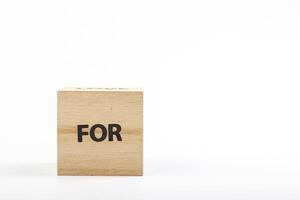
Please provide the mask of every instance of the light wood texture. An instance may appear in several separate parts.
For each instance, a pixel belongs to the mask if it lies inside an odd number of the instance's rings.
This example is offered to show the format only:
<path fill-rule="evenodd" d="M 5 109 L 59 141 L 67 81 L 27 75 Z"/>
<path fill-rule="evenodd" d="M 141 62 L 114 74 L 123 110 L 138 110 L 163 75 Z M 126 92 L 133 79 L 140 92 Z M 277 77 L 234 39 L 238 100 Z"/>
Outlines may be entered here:
<path fill-rule="evenodd" d="M 57 142 L 57 175 L 143 175 L 143 91 L 134 89 L 100 89 L 98 88 L 94 89 L 74 88 L 58 91 L 57 96 L 57 123 L 58 127 Z M 83 142 L 78 142 L 77 127 L 80 124 L 88 124 L 89 128 L 84 130 L 88 132 L 93 124 L 102 124 L 107 127 L 108 124 L 120 124 L 122 128 L 121 133 L 122 141 L 117 141 L 114 137 L 114 141 L 108 141 L 108 137 L 105 141 L 97 142 L 93 141 L 89 135 L 83 135 Z M 97 134 L 101 135 L 101 130 Z"/>

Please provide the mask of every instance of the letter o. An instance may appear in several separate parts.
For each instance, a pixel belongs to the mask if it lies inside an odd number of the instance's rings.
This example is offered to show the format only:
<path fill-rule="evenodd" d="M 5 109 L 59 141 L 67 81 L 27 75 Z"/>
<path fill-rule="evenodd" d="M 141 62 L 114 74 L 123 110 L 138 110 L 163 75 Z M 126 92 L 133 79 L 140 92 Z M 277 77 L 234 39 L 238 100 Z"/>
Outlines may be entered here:
<path fill-rule="evenodd" d="M 90 130 L 90 136 L 94 141 L 99 142 L 100 142 L 106 139 L 107 135 L 107 130 L 104 125 L 100 124 L 96 124 L 92 126 Z M 98 128 L 100 128 L 102 133 L 102 136 L 99 138 L 96 137 L 95 132 L 95 130 Z"/>

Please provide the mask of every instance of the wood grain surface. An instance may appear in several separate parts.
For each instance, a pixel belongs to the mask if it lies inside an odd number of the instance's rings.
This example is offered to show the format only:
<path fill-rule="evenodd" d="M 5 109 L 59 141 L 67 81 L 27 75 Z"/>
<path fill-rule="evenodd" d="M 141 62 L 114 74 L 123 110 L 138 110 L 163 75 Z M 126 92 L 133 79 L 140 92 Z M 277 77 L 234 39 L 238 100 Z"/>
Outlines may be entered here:
<path fill-rule="evenodd" d="M 57 175 L 143 175 L 143 92 L 139 90 L 121 89 L 92 89 L 77 88 L 58 91 L 57 96 L 57 142 Z M 122 128 L 121 133 L 122 141 L 108 141 L 108 139 L 100 142 L 96 142 L 91 139 L 90 135 L 83 135 L 83 142 L 78 142 L 77 127 L 78 124 L 88 124 L 89 128 L 95 124 L 102 124 L 106 126 L 109 124 L 120 124 Z M 101 135 L 100 130 L 97 134 Z M 84 130 L 89 131 L 89 129 Z"/>

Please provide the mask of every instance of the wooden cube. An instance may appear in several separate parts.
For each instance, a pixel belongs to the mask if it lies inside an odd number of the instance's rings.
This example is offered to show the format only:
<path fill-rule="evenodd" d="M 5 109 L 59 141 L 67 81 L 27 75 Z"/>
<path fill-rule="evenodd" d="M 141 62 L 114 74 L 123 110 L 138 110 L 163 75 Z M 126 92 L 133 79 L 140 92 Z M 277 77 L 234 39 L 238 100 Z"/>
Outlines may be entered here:
<path fill-rule="evenodd" d="M 143 175 L 143 91 L 138 89 L 112 88 L 71 88 L 58 91 L 57 97 L 57 175 L 108 175 Z"/>

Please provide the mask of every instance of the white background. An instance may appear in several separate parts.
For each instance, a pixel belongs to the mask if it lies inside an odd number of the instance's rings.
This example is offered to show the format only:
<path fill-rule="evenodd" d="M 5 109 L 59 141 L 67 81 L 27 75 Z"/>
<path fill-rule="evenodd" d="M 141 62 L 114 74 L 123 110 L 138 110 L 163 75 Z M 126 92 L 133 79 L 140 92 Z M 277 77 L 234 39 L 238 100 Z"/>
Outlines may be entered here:
<path fill-rule="evenodd" d="M 67 1 L 63 0 L 41 1 L 2 0 L 0 4 L 0 137 L 0 199 L 231 199 L 284 199 L 300 199 L 300 96 L 299 92 L 300 80 L 300 1 L 167 1 L 162 0 L 140 1 Z M 143 87 L 145 91 L 145 106 L 144 177 L 56 177 L 56 90 L 66 86 L 123 87 Z"/>

